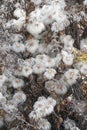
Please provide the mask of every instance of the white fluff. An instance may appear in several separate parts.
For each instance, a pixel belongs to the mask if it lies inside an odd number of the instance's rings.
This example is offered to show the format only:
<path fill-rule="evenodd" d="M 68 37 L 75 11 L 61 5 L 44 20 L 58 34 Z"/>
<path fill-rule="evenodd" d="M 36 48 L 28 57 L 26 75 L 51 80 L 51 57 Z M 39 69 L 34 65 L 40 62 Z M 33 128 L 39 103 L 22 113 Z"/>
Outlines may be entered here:
<path fill-rule="evenodd" d="M 64 126 L 66 130 L 71 130 L 71 128 L 76 127 L 76 125 L 74 121 L 68 118 L 64 121 Z"/>
<path fill-rule="evenodd" d="M 54 78 L 55 74 L 57 73 L 55 69 L 53 69 L 49 68 L 48 70 L 47 68 L 44 74 L 44 77 L 50 80 L 50 79 Z"/>
<path fill-rule="evenodd" d="M 62 50 L 62 54 L 63 58 L 62 59 L 65 65 L 72 65 L 73 63 L 74 55 Z"/>
<path fill-rule="evenodd" d="M 60 54 L 56 54 L 58 55 L 54 58 L 55 62 L 55 66 L 58 67 L 60 65 L 62 57 L 63 56 L 59 53 Z"/>
<path fill-rule="evenodd" d="M 37 101 L 35 103 L 33 107 L 34 109 L 29 115 L 29 117 L 37 120 L 38 119 L 43 117 L 47 117 L 46 116 L 51 114 L 54 110 L 55 104 L 56 106 L 56 101 L 53 99 L 49 97 L 47 99 L 44 97 L 39 97 Z"/>
<path fill-rule="evenodd" d="M 71 35 L 61 35 L 60 38 L 61 42 L 65 44 L 67 44 L 67 42 L 72 43 L 73 45 L 74 39 L 72 39 Z"/>
<path fill-rule="evenodd" d="M 26 95 L 21 91 L 17 92 L 13 95 L 13 100 L 16 104 L 23 103 L 26 101 Z"/>
<path fill-rule="evenodd" d="M 26 77 L 27 77 L 32 74 L 33 71 L 31 67 L 27 66 L 23 66 L 22 71 L 22 75 Z"/>
<path fill-rule="evenodd" d="M 46 66 L 46 64 L 48 60 L 49 59 L 47 55 L 43 54 L 40 54 L 36 56 L 36 63 L 41 65 Z"/>
<path fill-rule="evenodd" d="M 65 86 L 66 85 L 61 82 L 61 81 L 57 81 L 56 84 L 54 91 L 55 89 L 55 93 L 57 93 L 59 95 L 64 95 L 67 91 L 67 87 Z"/>
<path fill-rule="evenodd" d="M 61 42 L 64 43 L 64 48 L 63 49 L 68 52 L 72 53 L 73 49 L 73 47 L 74 39 L 70 36 L 72 35 L 61 35 L 60 38 Z"/>
<path fill-rule="evenodd" d="M 53 10 L 53 6 L 49 5 L 44 5 L 41 10 L 40 13 L 40 18 L 39 18 L 45 25 L 49 24 L 53 22 L 52 16 Z"/>
<path fill-rule="evenodd" d="M 24 52 L 25 51 L 25 47 L 23 43 L 14 43 L 12 46 L 12 50 L 16 52 L 17 53 Z"/>
<path fill-rule="evenodd" d="M 36 53 L 34 52 L 38 49 L 39 45 L 39 41 L 35 39 L 29 39 L 31 40 L 27 40 L 26 43 L 26 47 L 27 51 L 29 51 L 31 53 Z"/>
<path fill-rule="evenodd" d="M 52 80 L 45 82 L 45 87 L 48 91 L 48 92 L 52 93 L 51 92 L 55 91 L 56 82 Z"/>
<path fill-rule="evenodd" d="M 38 130 L 50 130 L 51 128 L 51 126 L 50 121 L 49 123 L 47 119 L 40 118 L 42 119 L 38 120 Z"/>
<path fill-rule="evenodd" d="M 5 75 L 0 75 L 0 87 L 2 87 L 7 78 L 6 77 Z"/>
<path fill-rule="evenodd" d="M 40 119 L 42 115 L 41 114 L 40 112 L 39 114 L 35 111 L 31 111 L 30 115 L 29 113 L 29 118 L 32 119 L 36 120 Z"/>
<path fill-rule="evenodd" d="M 52 24 L 52 31 L 57 32 L 65 29 L 65 26 L 66 28 L 69 24 L 69 21 L 65 11 L 64 12 L 64 8 L 66 5 L 64 0 L 60 1 L 55 1 L 45 0 L 44 2 L 45 4 L 41 7 L 43 8 L 39 8 L 39 7 L 35 9 L 35 10 L 30 13 L 29 18 L 29 24 L 27 26 L 27 31 L 33 35 L 33 36 L 37 37 L 39 33 L 40 34 L 44 29 L 45 31 L 45 25 Z M 39 4 L 41 3 L 41 0 L 37 1 L 33 0 L 31 1 L 38 5 Z M 43 4 L 43 1 L 42 2 Z"/>
<path fill-rule="evenodd" d="M 71 130 L 81 130 L 77 127 L 72 127 Z"/>
<path fill-rule="evenodd" d="M 54 108 L 56 104 L 56 102 L 52 97 L 48 97 L 47 100 L 49 105 L 52 105 Z"/>
<path fill-rule="evenodd" d="M 12 41 L 16 43 L 22 41 L 23 37 L 22 35 L 18 34 L 13 34 L 11 38 Z"/>
<path fill-rule="evenodd" d="M 43 54 L 40 54 L 36 56 L 36 63 L 38 63 L 46 67 L 54 67 L 55 65 L 55 59 L 51 58 L 47 55 Z"/>
<path fill-rule="evenodd" d="M 24 86 L 24 81 L 21 79 L 17 78 L 13 78 L 12 80 L 12 84 L 13 88 L 20 88 Z"/>
<path fill-rule="evenodd" d="M 80 42 L 80 48 L 83 52 L 87 53 L 87 37 L 86 39 L 82 39 Z"/>
<path fill-rule="evenodd" d="M 42 3 L 42 0 L 31 0 L 31 2 L 32 2 L 36 5 L 38 5 Z"/>
<path fill-rule="evenodd" d="M 3 119 L 0 117 L 0 129 L 4 124 Z"/>
<path fill-rule="evenodd" d="M 64 28 L 63 24 L 60 24 L 56 22 L 55 21 L 52 25 L 51 30 L 54 32 L 58 32 L 63 30 Z"/>
<path fill-rule="evenodd" d="M 62 77 L 64 82 L 66 83 L 64 84 L 70 85 L 74 85 L 72 84 L 76 83 L 76 81 L 79 77 L 79 70 L 75 69 L 70 69 L 64 73 L 63 77 Z"/>
<path fill-rule="evenodd" d="M 41 43 L 40 45 L 39 43 L 38 53 L 41 53 L 42 54 L 46 52 L 47 46 L 45 43 Z"/>
<path fill-rule="evenodd" d="M 84 0 L 83 4 L 86 5 L 87 5 L 87 0 Z"/>
<path fill-rule="evenodd" d="M 32 68 L 35 64 L 36 63 L 35 58 L 31 57 L 32 58 L 26 59 L 24 61 L 24 65 L 27 66 L 31 67 Z"/>
<path fill-rule="evenodd" d="M 54 67 L 55 67 L 55 58 L 52 58 L 48 57 L 47 63 L 46 61 L 44 65 L 49 68 Z"/>
<path fill-rule="evenodd" d="M 16 105 L 18 104 L 15 104 L 14 100 L 11 100 L 9 101 L 4 105 L 4 109 L 7 113 L 10 112 L 17 112 L 18 110 Z"/>
<path fill-rule="evenodd" d="M 4 95 L 2 95 L 1 91 L 0 93 L 0 103 L 2 104 L 6 103 L 6 99 Z"/>
<path fill-rule="evenodd" d="M 39 20 L 41 11 L 40 8 L 37 8 L 29 14 L 29 20 L 30 24 Z"/>
<path fill-rule="evenodd" d="M 18 8 L 14 11 L 13 15 L 18 18 L 25 17 L 26 17 L 26 13 L 23 9 L 19 8 Z"/>
<path fill-rule="evenodd" d="M 45 27 L 43 23 L 41 22 L 36 22 L 32 23 L 29 23 L 27 26 L 27 31 L 32 34 L 32 35 L 37 37 L 44 29 L 45 31 Z"/>
<path fill-rule="evenodd" d="M 46 68 L 42 65 L 38 63 L 36 63 L 33 67 L 33 73 L 38 74 L 40 74 L 44 72 Z"/>
<path fill-rule="evenodd" d="M 87 75 L 87 63 L 82 62 L 78 62 L 80 63 L 76 63 L 78 64 L 76 65 L 79 70 L 81 73 L 81 74 L 86 75 Z"/>
<path fill-rule="evenodd" d="M 22 31 L 21 30 L 25 23 L 25 17 L 22 17 L 18 19 L 19 20 L 13 19 L 11 20 L 6 23 L 5 28 L 6 28 L 10 29 L 11 27 L 16 30 L 18 31 Z"/>

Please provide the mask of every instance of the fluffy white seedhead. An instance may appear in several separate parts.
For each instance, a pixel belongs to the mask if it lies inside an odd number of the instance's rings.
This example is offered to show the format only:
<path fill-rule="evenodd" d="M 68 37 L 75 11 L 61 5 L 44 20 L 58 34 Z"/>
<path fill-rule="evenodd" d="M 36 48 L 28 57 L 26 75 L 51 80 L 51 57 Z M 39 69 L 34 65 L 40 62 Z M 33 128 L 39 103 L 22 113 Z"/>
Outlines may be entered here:
<path fill-rule="evenodd" d="M 13 101 L 16 103 L 14 104 L 24 103 L 26 100 L 26 95 L 21 91 L 17 92 L 13 95 Z"/>
<path fill-rule="evenodd" d="M 33 73 L 38 74 L 42 74 L 45 70 L 46 68 L 42 65 L 38 63 L 36 63 L 33 67 Z"/>
<path fill-rule="evenodd" d="M 5 28 L 6 28 L 10 29 L 11 27 L 16 30 L 18 31 L 22 31 L 21 30 L 25 23 L 25 17 L 22 17 L 18 19 L 19 20 L 13 19 L 11 20 L 6 23 Z"/>
<path fill-rule="evenodd" d="M 82 40 L 81 40 L 80 44 L 80 48 L 83 52 L 87 53 L 87 38 Z"/>
<path fill-rule="evenodd" d="M 6 99 L 4 95 L 2 95 L 1 91 L 0 93 L 0 104 L 2 104 L 6 103 Z"/>
<path fill-rule="evenodd" d="M 39 121 L 38 119 L 38 130 L 50 130 L 51 128 L 51 126 L 50 121 L 49 123 L 47 119 L 42 119 L 42 117 Z"/>
<path fill-rule="evenodd" d="M 49 57 L 45 54 L 40 54 L 36 56 L 36 62 L 38 63 L 42 62 L 42 64 L 46 63 L 48 61 Z"/>
<path fill-rule="evenodd" d="M 74 39 L 70 36 L 72 35 L 61 35 L 60 38 L 61 42 L 64 43 L 64 48 L 62 48 L 66 51 L 71 53 L 73 51 L 73 47 Z"/>
<path fill-rule="evenodd" d="M 62 50 L 62 59 L 65 65 L 72 65 L 73 63 L 74 55 Z"/>
<path fill-rule="evenodd" d="M 17 128 L 15 127 L 14 127 L 9 130 L 15 130 Z"/>
<path fill-rule="evenodd" d="M 54 18 L 56 22 L 53 23 L 52 26 L 54 32 L 58 32 L 64 30 L 66 26 L 67 27 L 69 24 L 69 22 L 65 12 L 62 10 L 60 12 L 60 9 L 57 9 L 53 12 L 57 12 L 53 15 L 53 20 Z M 56 29 L 57 27 L 57 31 Z M 56 6 L 56 8 L 57 8 L 57 7 Z"/>
<path fill-rule="evenodd" d="M 33 36 L 37 37 L 41 32 L 45 30 L 45 27 L 43 23 L 41 22 L 36 22 L 32 23 L 29 23 L 27 26 L 27 31 L 33 35 Z"/>
<path fill-rule="evenodd" d="M 46 64 L 46 67 L 51 68 L 51 67 L 55 67 L 57 65 L 55 59 L 56 58 L 49 58 Z"/>
<path fill-rule="evenodd" d="M 25 17 L 22 17 L 18 19 L 14 25 L 15 29 L 17 29 L 19 31 L 22 29 L 25 23 Z"/>
<path fill-rule="evenodd" d="M 56 33 L 52 34 L 55 35 L 55 36 L 52 37 L 55 37 L 52 41 L 51 42 L 51 43 L 47 45 L 46 51 L 46 55 L 47 53 L 50 57 L 55 58 L 56 54 L 57 55 L 59 51 L 59 46 L 58 42 L 55 38 L 56 38 L 56 35 Z"/>
<path fill-rule="evenodd" d="M 42 0 L 31 0 L 31 2 L 32 2 L 36 5 L 38 5 L 42 3 Z"/>
<path fill-rule="evenodd" d="M 14 74 L 17 76 L 22 76 L 22 66 L 18 66 L 18 68 L 16 68 Z"/>
<path fill-rule="evenodd" d="M 62 24 L 61 23 L 59 27 L 59 24 L 56 22 L 55 21 L 52 25 L 51 29 L 52 31 L 57 33 L 58 32 L 63 30 L 64 28 Z"/>
<path fill-rule="evenodd" d="M 15 100 L 11 100 L 9 101 L 4 105 L 4 109 L 7 113 L 12 112 L 17 112 L 18 111 L 17 106 L 17 104 L 13 101 Z"/>
<path fill-rule="evenodd" d="M 14 43 L 12 47 L 12 50 L 16 52 L 17 53 L 24 52 L 25 51 L 25 47 L 24 44 L 20 43 Z"/>
<path fill-rule="evenodd" d="M 5 75 L 0 75 L 0 87 L 2 87 L 7 78 L 6 77 Z"/>
<path fill-rule="evenodd" d="M 10 115 L 9 114 L 5 114 L 5 118 L 4 116 L 6 122 L 10 123 L 16 119 L 17 118 L 13 115 L 8 116 Z"/>
<path fill-rule="evenodd" d="M 26 17 L 26 13 L 23 9 L 19 8 L 18 8 L 14 11 L 13 15 L 18 18 L 25 17 Z"/>
<path fill-rule="evenodd" d="M 76 125 L 74 121 L 68 118 L 64 121 L 64 126 L 66 130 L 71 130 L 71 128 L 76 127 Z"/>
<path fill-rule="evenodd" d="M 46 52 L 47 46 L 45 43 L 41 43 L 40 45 L 39 43 L 38 53 L 42 54 Z"/>
<path fill-rule="evenodd" d="M 33 71 L 31 67 L 27 66 L 23 66 L 22 71 L 22 75 L 25 77 L 27 77 L 32 74 Z"/>
<path fill-rule="evenodd" d="M 81 74 L 86 75 L 87 75 L 87 63 L 82 62 L 78 62 L 80 63 L 76 63 L 78 64 L 76 65 L 79 70 L 81 73 Z"/>
<path fill-rule="evenodd" d="M 43 19 L 42 19 L 45 24 L 50 24 L 53 23 L 54 21 L 57 21 L 54 23 L 59 24 L 60 23 L 60 27 L 61 25 L 63 26 L 64 24 L 63 22 L 65 22 L 67 18 L 66 18 L 66 16 L 63 11 L 60 9 L 60 6 L 57 6 L 57 5 L 44 5 L 41 11 L 41 13 L 43 17 Z M 59 28 L 57 28 L 59 32 Z M 60 10 L 61 10 L 61 11 Z M 58 20 L 59 19 L 59 20 Z M 65 20 L 65 21 L 64 21 Z"/>
<path fill-rule="evenodd" d="M 67 42 L 69 42 L 73 43 L 73 39 L 72 39 L 71 35 L 61 35 L 60 38 L 61 42 L 65 44 L 67 44 Z"/>
<path fill-rule="evenodd" d="M 37 8 L 29 14 L 29 20 L 30 24 L 39 20 L 41 11 L 40 8 Z"/>
<path fill-rule="evenodd" d="M 17 88 L 15 89 L 20 88 L 24 86 L 24 81 L 21 79 L 17 78 L 13 78 L 12 80 L 12 84 L 13 88 Z"/>
<path fill-rule="evenodd" d="M 36 53 L 34 52 L 38 49 L 39 45 L 39 41 L 35 39 L 29 39 L 31 40 L 27 40 L 26 43 L 26 47 L 27 51 L 31 53 Z"/>
<path fill-rule="evenodd" d="M 65 16 L 65 19 L 64 19 L 65 21 L 63 21 L 63 22 L 60 20 L 60 21 L 54 22 L 52 25 L 51 29 L 53 32 L 56 32 L 56 33 L 65 29 L 66 26 L 68 26 L 69 25 L 69 21 L 68 21 Z M 64 14 L 61 14 L 61 16 L 59 16 L 61 18 L 62 15 Z M 62 22 L 62 25 L 61 22 Z M 62 19 L 63 20 L 63 19 Z M 64 22 L 64 23 L 63 23 Z"/>
<path fill-rule="evenodd" d="M 13 34 L 11 38 L 12 41 L 16 43 L 22 41 L 23 37 L 22 35 L 18 34 Z"/>
<path fill-rule="evenodd" d="M 55 62 L 55 66 L 58 67 L 61 62 L 62 56 L 61 54 L 56 54 L 58 55 L 54 58 Z"/>
<path fill-rule="evenodd" d="M 45 87 L 47 90 L 47 91 L 51 93 L 51 92 L 55 91 L 56 82 L 52 80 L 45 82 Z"/>
<path fill-rule="evenodd" d="M 51 58 L 47 55 L 43 54 L 40 54 L 36 56 L 36 63 L 40 64 L 46 67 L 54 67 L 55 65 L 55 59 Z"/>
<path fill-rule="evenodd" d="M 41 10 L 40 12 L 40 16 L 41 20 L 45 25 L 50 24 L 53 22 L 52 16 L 53 10 L 53 6 L 49 5 L 44 5 Z"/>
<path fill-rule="evenodd" d="M 24 60 L 24 65 L 27 66 L 31 67 L 32 68 L 36 63 L 35 58 L 31 57 L 31 58 Z"/>
<path fill-rule="evenodd" d="M 47 68 L 44 74 L 44 77 L 50 80 L 51 79 L 53 79 L 56 73 L 57 73 L 55 69 L 49 68 L 48 70 Z"/>
<path fill-rule="evenodd" d="M 4 122 L 2 118 L 0 116 L 0 129 L 4 124 Z"/>
<path fill-rule="evenodd" d="M 87 103 L 86 102 L 81 100 L 82 101 L 77 101 L 79 100 L 72 99 L 71 104 L 72 102 L 72 104 L 71 108 L 80 115 L 83 115 L 81 114 L 85 113 L 87 107 Z"/>
<path fill-rule="evenodd" d="M 77 82 L 75 81 L 79 78 L 80 74 L 79 76 L 79 71 L 76 69 L 69 69 L 69 70 L 65 72 L 62 78 L 64 80 L 62 81 L 66 83 L 64 84 L 70 85 L 72 85 Z"/>
<path fill-rule="evenodd" d="M 17 20 L 13 19 L 9 21 L 5 24 L 5 28 L 10 29 L 10 27 L 15 26 L 13 25 L 17 24 Z"/>
<path fill-rule="evenodd" d="M 3 85 L 4 86 L 0 86 L 0 91 L 2 94 L 3 95 L 7 95 L 7 86 Z"/>
<path fill-rule="evenodd" d="M 69 130 L 81 130 L 77 127 L 73 127 Z"/>
<path fill-rule="evenodd" d="M 59 6 L 60 6 L 61 10 L 62 8 L 63 10 L 66 5 L 65 0 L 60 0 L 62 1 L 58 0 L 46 0 L 48 4 L 53 4 Z"/>
<path fill-rule="evenodd" d="M 59 95 L 63 95 L 66 94 L 67 90 L 67 88 L 65 84 L 60 80 L 54 80 L 56 81 L 51 80 L 49 82 L 48 80 L 45 84 L 45 89 L 46 87 L 47 91 L 51 93 L 52 92 L 54 92 Z"/>
<path fill-rule="evenodd" d="M 38 119 L 46 116 L 51 114 L 54 110 L 55 104 L 56 106 L 56 101 L 50 97 L 47 98 L 47 99 L 44 97 L 40 97 L 39 96 L 38 101 L 36 101 L 33 107 L 34 109 L 29 115 L 29 117 L 37 120 Z"/>
<path fill-rule="evenodd" d="M 83 4 L 86 5 L 87 5 L 87 0 L 84 0 Z"/>
<path fill-rule="evenodd" d="M 54 108 L 56 104 L 56 99 L 55 101 L 52 97 L 48 97 L 47 100 L 48 105 L 52 105 Z"/>
<path fill-rule="evenodd" d="M 29 118 L 32 119 L 37 120 L 41 118 L 42 117 L 41 113 L 37 113 L 36 111 L 31 111 L 30 115 L 29 113 Z"/>
<path fill-rule="evenodd" d="M 49 68 L 51 67 L 55 67 L 56 66 L 55 63 L 55 61 L 56 63 L 55 58 L 51 58 L 49 56 L 47 62 L 45 62 L 45 66 Z"/>
<path fill-rule="evenodd" d="M 39 5 L 37 4 L 46 3 L 44 4 L 43 4 L 42 8 L 38 8 L 38 10 L 36 7 L 35 12 L 34 10 L 31 14 L 30 12 L 29 21 L 30 22 L 27 26 L 27 31 L 33 35 L 33 36 L 37 37 L 39 33 L 40 34 L 44 29 L 45 31 L 45 25 L 52 24 L 52 31 L 57 32 L 65 29 L 65 26 L 66 28 L 69 24 L 69 21 L 65 11 L 63 10 L 66 5 L 64 0 L 60 1 L 62 2 L 58 1 L 50 0 L 45 0 L 41 2 L 41 0 L 36 1 L 34 0 L 31 1 L 35 3 L 33 4 Z"/>
<path fill-rule="evenodd" d="M 62 1 L 56 0 L 32 0 L 30 1 L 37 5 L 41 4 L 42 3 L 49 5 L 54 5 L 61 6 L 62 10 L 66 5 L 65 0 L 60 0 Z"/>
<path fill-rule="evenodd" d="M 54 89 L 55 91 L 55 93 L 59 94 L 57 95 L 62 95 L 66 94 L 67 90 L 67 87 L 65 86 L 66 85 L 61 82 L 62 81 L 57 81 Z"/>
<path fill-rule="evenodd" d="M 63 50 L 68 51 L 66 52 L 72 53 L 73 49 L 73 42 L 66 42 L 68 43 L 64 44 L 64 46 Z"/>

